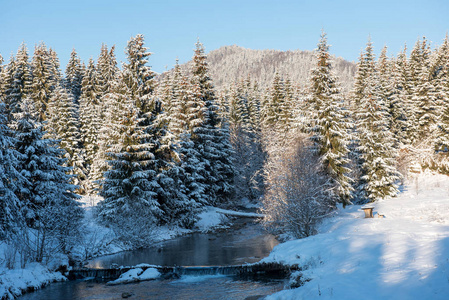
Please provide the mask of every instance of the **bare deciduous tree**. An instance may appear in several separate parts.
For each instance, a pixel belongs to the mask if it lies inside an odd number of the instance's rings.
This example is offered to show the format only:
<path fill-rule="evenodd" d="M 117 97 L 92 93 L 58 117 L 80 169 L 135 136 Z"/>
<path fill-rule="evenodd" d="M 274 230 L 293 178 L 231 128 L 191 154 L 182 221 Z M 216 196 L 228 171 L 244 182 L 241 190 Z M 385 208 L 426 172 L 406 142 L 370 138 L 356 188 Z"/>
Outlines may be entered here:
<path fill-rule="evenodd" d="M 277 155 L 270 155 L 266 164 L 266 179 L 267 185 L 266 192 L 263 202 L 263 212 L 266 216 L 263 222 L 270 230 L 276 231 L 288 232 L 299 238 L 310 236 L 316 233 L 316 227 L 323 217 L 330 213 L 335 207 L 335 197 L 331 180 L 323 171 L 318 156 L 314 153 L 309 144 L 307 137 L 303 135 L 297 135 L 297 137 L 291 139 L 291 146 L 287 148 L 284 152 L 276 151 Z"/>

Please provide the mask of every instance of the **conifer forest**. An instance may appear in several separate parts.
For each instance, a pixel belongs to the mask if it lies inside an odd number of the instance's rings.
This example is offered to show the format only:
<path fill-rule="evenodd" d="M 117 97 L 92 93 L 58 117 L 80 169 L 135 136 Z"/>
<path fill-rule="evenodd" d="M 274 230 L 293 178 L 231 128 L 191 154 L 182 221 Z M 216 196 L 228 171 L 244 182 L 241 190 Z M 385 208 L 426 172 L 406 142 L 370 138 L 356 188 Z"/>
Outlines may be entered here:
<path fill-rule="evenodd" d="M 434 46 L 424 37 L 395 55 L 387 52 L 386 45 L 376 58 L 372 42 L 368 41 L 355 66 L 333 57 L 324 31 L 310 60 L 311 69 L 300 79 L 278 69 L 263 78 L 249 74 L 240 77 L 234 74 L 220 79 L 220 87 L 214 84 L 204 46 L 199 40 L 195 45 L 192 61 L 159 74 L 150 69 L 152 57 L 143 35 L 131 36 L 125 49 L 126 61 L 120 66 L 114 53 L 124 50 L 102 45 L 97 58 L 83 62 L 74 48 L 67 66 L 60 66 L 57 53 L 42 42 L 30 49 L 23 43 L 10 58 L 0 58 L 0 239 L 14 246 L 23 263 L 44 261 L 55 253 L 70 255 L 83 239 L 85 211 L 80 200 L 83 196 L 99 199 L 93 212 L 95 223 L 112 229 L 116 238 L 135 248 L 151 246 L 153 231 L 162 226 L 192 229 L 203 209 L 212 206 L 227 209 L 238 207 L 243 199 L 258 206 L 259 212 L 265 216 L 261 222 L 270 231 L 278 234 L 287 232 L 298 239 L 314 235 L 318 224 L 339 206 L 348 207 L 395 196 L 408 172 L 427 169 L 449 175 L 449 40 L 447 36 L 440 45 Z"/>

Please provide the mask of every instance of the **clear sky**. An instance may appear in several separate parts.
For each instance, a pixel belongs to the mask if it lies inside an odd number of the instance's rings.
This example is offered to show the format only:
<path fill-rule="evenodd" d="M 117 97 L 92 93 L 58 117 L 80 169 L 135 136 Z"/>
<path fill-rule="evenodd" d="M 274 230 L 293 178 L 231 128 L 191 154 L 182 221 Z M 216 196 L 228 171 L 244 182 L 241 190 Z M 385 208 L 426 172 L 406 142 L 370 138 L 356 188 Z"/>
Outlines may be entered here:
<path fill-rule="evenodd" d="M 332 54 L 355 62 L 370 35 L 377 54 L 384 45 L 389 46 L 389 55 L 396 55 L 406 42 L 411 48 L 419 37 L 425 36 L 436 45 L 440 45 L 449 29 L 449 0 L 388 0 L 367 1 L 363 0 L 250 0 L 167 0 L 163 1 L 147 0 L 70 0 L 0 0 L 0 52 L 7 62 L 11 53 L 15 53 L 21 43 L 25 42 L 32 53 L 35 44 L 42 41 L 57 51 L 64 71 L 72 48 L 76 49 L 80 56 L 86 63 L 90 57 L 97 58 L 102 44 L 116 45 L 118 62 L 125 60 L 124 49 L 130 37 L 140 33 L 145 34 L 146 46 L 155 54 L 150 57 L 150 64 L 156 72 L 164 71 L 165 67 L 171 68 L 178 56 L 181 63 L 188 61 L 192 56 L 197 36 L 202 41 L 208 51 L 232 44 L 254 49 L 274 49 L 287 50 L 291 49 L 312 50 L 316 47 L 322 28 L 327 32 Z"/>

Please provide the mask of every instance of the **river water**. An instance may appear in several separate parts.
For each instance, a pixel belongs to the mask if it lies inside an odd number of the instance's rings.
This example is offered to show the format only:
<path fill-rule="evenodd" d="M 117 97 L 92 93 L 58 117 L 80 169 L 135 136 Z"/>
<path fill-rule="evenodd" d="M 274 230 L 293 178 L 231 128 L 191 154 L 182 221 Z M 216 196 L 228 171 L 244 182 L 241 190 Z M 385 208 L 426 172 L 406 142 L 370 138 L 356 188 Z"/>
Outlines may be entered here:
<path fill-rule="evenodd" d="M 248 224 L 242 222 L 240 228 L 235 230 L 216 233 L 196 233 L 160 243 L 151 248 L 124 252 L 97 258 L 89 262 L 87 268 L 108 268 L 113 264 L 128 266 L 136 265 L 142 263 L 167 266 L 217 266 L 236 265 L 255 262 L 267 256 L 274 246 L 278 243 L 274 237 L 266 232 L 258 225 L 248 220 Z M 156 280 L 130 284 L 113 286 L 108 286 L 103 282 L 96 282 L 92 280 L 80 280 L 53 284 L 39 291 L 24 295 L 19 299 L 122 299 L 122 293 L 129 293 L 133 295 L 128 299 L 257 299 L 283 289 L 285 282 L 281 280 L 263 281 L 242 280 L 233 276 L 211 275 L 201 276 L 183 276 L 179 279 L 161 280 Z"/>

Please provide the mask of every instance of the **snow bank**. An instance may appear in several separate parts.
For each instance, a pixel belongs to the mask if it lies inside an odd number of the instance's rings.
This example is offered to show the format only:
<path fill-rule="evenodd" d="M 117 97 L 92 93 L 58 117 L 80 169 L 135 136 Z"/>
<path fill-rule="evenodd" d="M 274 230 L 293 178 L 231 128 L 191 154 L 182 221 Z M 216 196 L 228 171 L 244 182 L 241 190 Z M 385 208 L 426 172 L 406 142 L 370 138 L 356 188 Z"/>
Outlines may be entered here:
<path fill-rule="evenodd" d="M 396 198 L 379 201 L 374 204 L 374 219 L 364 219 L 364 215 L 359 206 L 352 206 L 346 209 L 340 209 L 335 216 L 326 221 L 320 229 L 320 234 L 304 239 L 291 241 L 278 245 L 263 262 L 279 262 L 287 264 L 298 264 L 306 268 L 301 275 L 303 280 L 312 279 L 301 287 L 273 294 L 267 299 L 448 299 L 449 291 L 449 177 L 429 174 L 413 178 L 405 187 L 404 191 Z M 378 218 L 376 214 L 382 214 L 386 218 Z"/>
<path fill-rule="evenodd" d="M 128 271 L 123 274 L 117 279 L 113 281 L 108 282 L 107 285 L 115 285 L 127 283 L 144 281 L 151 280 L 158 278 L 160 276 L 160 272 L 155 268 L 148 268 L 144 271 L 143 269 L 139 268 L 135 268 Z"/>
<path fill-rule="evenodd" d="M 221 225 L 226 219 L 226 217 L 221 214 L 217 212 L 218 209 L 214 207 L 207 207 L 203 212 L 198 215 L 199 220 L 197 221 L 196 226 L 200 231 L 207 231 L 213 228 L 215 228 Z"/>
<path fill-rule="evenodd" d="M 265 216 L 262 214 L 254 213 L 240 212 L 229 210 L 221 209 L 217 208 L 216 211 L 218 213 L 223 214 L 229 216 L 241 217 L 256 218 L 262 218 Z"/>
<path fill-rule="evenodd" d="M 65 280 L 67 279 L 58 272 L 51 272 L 46 268 L 40 264 L 36 263 L 29 263 L 25 269 L 15 269 L 11 270 L 5 269 L 0 269 L 0 299 L 13 299 L 21 295 L 25 292 L 41 288 L 52 282 Z"/>

